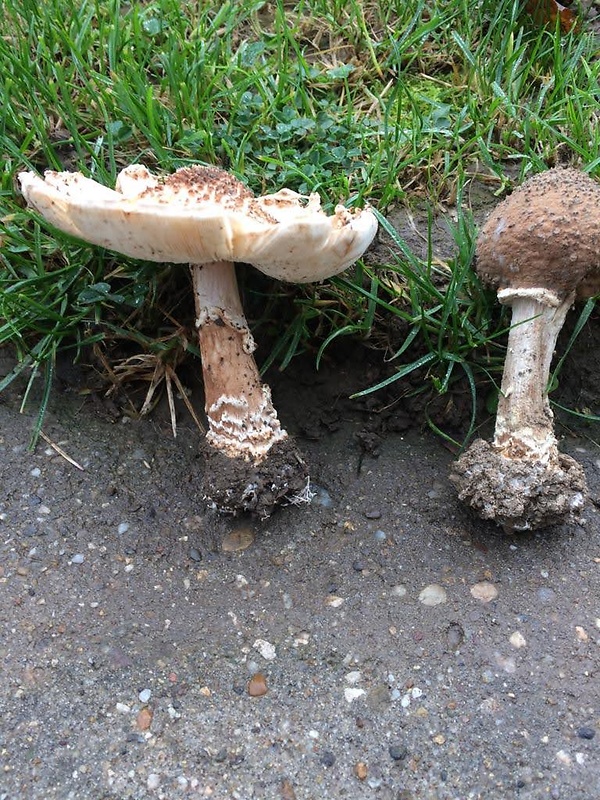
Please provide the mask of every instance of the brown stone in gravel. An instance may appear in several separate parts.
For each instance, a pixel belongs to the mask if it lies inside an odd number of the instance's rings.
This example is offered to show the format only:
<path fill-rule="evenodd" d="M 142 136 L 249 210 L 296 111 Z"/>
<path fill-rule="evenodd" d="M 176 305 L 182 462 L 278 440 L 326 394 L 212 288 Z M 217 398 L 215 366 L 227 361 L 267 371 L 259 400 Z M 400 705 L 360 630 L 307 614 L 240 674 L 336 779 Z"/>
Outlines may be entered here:
<path fill-rule="evenodd" d="M 268 690 L 266 679 L 262 673 L 257 673 L 253 675 L 248 683 L 248 692 L 251 697 L 259 697 L 265 695 Z"/>
<path fill-rule="evenodd" d="M 237 552 L 245 550 L 251 545 L 254 540 L 254 533 L 252 529 L 248 527 L 237 527 L 224 536 L 222 543 L 222 550 L 225 552 Z"/>
<path fill-rule="evenodd" d="M 149 730 L 152 722 L 153 716 L 153 711 L 149 708 L 142 708 L 138 713 L 136 719 L 136 724 L 137 728 L 141 731 L 145 731 Z"/>
<path fill-rule="evenodd" d="M 357 778 L 362 781 L 365 780 L 368 774 L 368 770 L 367 765 L 363 762 L 358 762 L 355 767 L 354 771 Z"/>
<path fill-rule="evenodd" d="M 287 779 L 283 781 L 281 788 L 281 796 L 282 800 L 296 800 L 296 796 L 295 791 L 291 783 Z"/>

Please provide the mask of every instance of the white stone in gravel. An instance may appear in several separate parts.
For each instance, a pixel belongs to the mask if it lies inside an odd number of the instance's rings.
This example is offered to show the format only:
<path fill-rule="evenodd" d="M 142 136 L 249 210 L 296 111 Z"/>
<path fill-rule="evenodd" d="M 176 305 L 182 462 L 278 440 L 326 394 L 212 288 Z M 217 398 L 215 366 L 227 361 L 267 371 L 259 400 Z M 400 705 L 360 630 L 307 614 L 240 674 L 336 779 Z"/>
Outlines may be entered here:
<path fill-rule="evenodd" d="M 115 707 L 118 712 L 121 713 L 130 713 L 131 709 L 129 705 L 125 704 L 126 703 L 117 702 Z"/>
<path fill-rule="evenodd" d="M 470 590 L 471 595 L 482 602 L 487 603 L 495 600 L 498 596 L 498 590 L 495 585 L 488 581 L 482 581 L 473 585 Z"/>
<path fill-rule="evenodd" d="M 151 696 L 151 690 L 146 688 L 139 692 L 138 697 L 139 701 L 143 703 L 147 703 L 150 700 Z"/>
<path fill-rule="evenodd" d="M 418 699 L 422 696 L 423 692 L 419 687 L 414 687 L 402 697 L 401 702 L 401 706 L 404 708 L 408 708 L 410 704 L 413 699 Z"/>
<path fill-rule="evenodd" d="M 579 641 L 585 642 L 589 641 L 589 636 L 586 631 L 582 626 L 575 626 L 575 630 L 576 636 Z"/>
<path fill-rule="evenodd" d="M 330 595 L 325 599 L 325 604 L 331 607 L 336 608 L 340 607 L 345 601 L 345 599 L 341 597 L 334 595 Z"/>
<path fill-rule="evenodd" d="M 494 658 L 497 665 L 508 674 L 514 674 L 516 671 L 516 663 L 514 658 L 505 656 L 499 653 L 495 653 Z"/>
<path fill-rule="evenodd" d="M 437 584 L 430 584 L 421 591 L 419 595 L 419 600 L 423 605 L 432 607 L 446 602 L 447 596 L 445 589 L 441 586 Z"/>
<path fill-rule="evenodd" d="M 147 780 L 147 788 L 150 790 L 154 790 L 158 788 L 160 784 L 160 776 L 156 773 L 149 773 Z"/>
<path fill-rule="evenodd" d="M 33 477 L 40 477 L 41 473 L 41 472 L 40 468 L 36 467 L 37 468 L 33 468 L 30 472 L 30 475 Z"/>
<path fill-rule="evenodd" d="M 123 522 L 119 524 L 117 531 L 119 535 L 121 535 L 125 533 L 129 530 L 130 525 L 126 522 Z"/>
<path fill-rule="evenodd" d="M 276 658 L 276 650 L 275 646 L 266 640 L 258 638 L 253 644 L 253 648 L 257 650 L 265 660 L 272 660 Z"/>
<path fill-rule="evenodd" d="M 350 703 L 365 694 L 365 690 L 360 688 L 352 688 L 348 687 L 344 689 L 344 695 L 347 702 Z"/>
<path fill-rule="evenodd" d="M 406 596 L 407 592 L 407 590 L 405 586 L 401 585 L 397 585 L 392 588 L 391 592 L 394 596 L 398 597 L 402 597 Z"/>
<path fill-rule="evenodd" d="M 358 683 L 362 678 L 362 673 L 359 671 L 350 671 L 345 677 L 346 682 L 352 685 Z"/>
<path fill-rule="evenodd" d="M 525 647 L 527 643 L 525 638 L 519 631 L 515 631 L 510 637 L 509 641 L 512 646 L 519 649 Z"/>
<path fill-rule="evenodd" d="M 82 564 L 84 561 L 84 555 L 82 554 L 74 554 L 71 559 L 71 563 L 76 564 Z"/>

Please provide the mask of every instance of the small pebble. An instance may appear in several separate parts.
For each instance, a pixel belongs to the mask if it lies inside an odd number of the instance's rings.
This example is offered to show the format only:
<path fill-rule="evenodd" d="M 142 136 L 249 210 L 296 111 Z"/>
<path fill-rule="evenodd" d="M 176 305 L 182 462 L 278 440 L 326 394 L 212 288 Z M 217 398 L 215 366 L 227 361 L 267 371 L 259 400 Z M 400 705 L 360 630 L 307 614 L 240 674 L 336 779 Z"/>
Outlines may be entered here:
<path fill-rule="evenodd" d="M 146 689 L 141 690 L 138 695 L 139 702 L 146 703 L 150 700 L 151 694 L 151 690 L 146 688 Z"/>
<path fill-rule="evenodd" d="M 473 585 L 470 590 L 471 595 L 482 602 L 487 603 L 495 600 L 498 596 L 498 590 L 495 585 L 487 581 L 483 581 Z"/>
<path fill-rule="evenodd" d="M 432 584 L 425 587 L 419 594 L 419 600 L 423 605 L 432 607 L 446 602 L 447 596 L 445 589 L 441 586 L 436 584 Z"/>
<path fill-rule="evenodd" d="M 41 472 L 40 468 L 36 468 L 38 467 L 34 468 L 30 471 L 30 475 L 33 477 L 40 477 L 41 473 Z"/>
<path fill-rule="evenodd" d="M 512 646 L 518 649 L 525 647 L 527 643 L 525 638 L 519 631 L 515 631 L 510 637 L 509 641 Z"/>
<path fill-rule="evenodd" d="M 221 547 L 223 552 L 239 552 L 248 548 L 254 542 L 254 533 L 252 529 L 248 527 L 238 527 L 229 532 L 223 539 Z"/>
<path fill-rule="evenodd" d="M 153 717 L 153 713 L 151 709 L 147 708 L 142 708 L 138 713 L 136 719 L 136 724 L 137 728 L 141 731 L 146 731 L 150 729 Z"/>
<path fill-rule="evenodd" d="M 353 562 L 352 566 L 354 570 L 358 572 L 362 572 L 367 569 L 367 565 L 365 561 L 362 559 L 358 559 Z"/>
<path fill-rule="evenodd" d="M 149 773 L 147 780 L 147 788 L 150 790 L 154 790 L 158 788 L 160 784 L 160 776 L 155 773 Z"/>
<path fill-rule="evenodd" d="M 82 564 L 84 561 L 84 555 L 82 554 L 76 554 L 72 556 L 71 562 L 74 564 Z"/>
<path fill-rule="evenodd" d="M 332 767 L 335 762 L 335 755 L 330 751 L 324 751 L 321 756 L 320 761 L 321 764 L 326 767 Z"/>
<path fill-rule="evenodd" d="M 376 541 L 381 542 L 385 541 L 387 539 L 387 535 L 384 530 L 379 529 L 374 532 L 374 537 Z"/>
<path fill-rule="evenodd" d="M 357 778 L 362 781 L 366 779 L 368 774 L 368 770 L 367 765 L 363 762 L 358 762 L 355 766 L 354 772 Z"/>
<path fill-rule="evenodd" d="M 248 694 L 253 697 L 259 697 L 265 695 L 268 690 L 266 679 L 262 673 L 257 673 L 253 675 L 248 683 Z"/>
<path fill-rule="evenodd" d="M 272 660 L 276 658 L 276 650 L 275 646 L 271 643 L 263 639 L 258 639 L 253 643 L 253 648 L 256 649 L 265 660 Z"/>
<path fill-rule="evenodd" d="M 281 800 L 296 800 L 296 796 L 294 788 L 290 781 L 285 778 L 281 786 Z"/>
<path fill-rule="evenodd" d="M 347 702 L 350 703 L 365 694 L 365 690 L 360 688 L 352 688 L 348 687 L 344 689 L 344 695 Z"/>
<path fill-rule="evenodd" d="M 583 739 L 590 740 L 594 738 L 596 733 L 595 729 L 589 726 L 581 726 L 577 731 L 577 736 Z"/>
<path fill-rule="evenodd" d="M 575 626 L 576 637 L 580 641 L 585 642 L 589 641 L 589 636 L 586 631 L 582 626 Z"/>
<path fill-rule="evenodd" d="M 407 749 L 403 745 L 397 744 L 393 744 L 389 746 L 388 751 L 391 758 L 395 761 L 402 761 L 407 757 L 408 753 Z"/>
<path fill-rule="evenodd" d="M 544 603 L 549 603 L 554 602 L 555 598 L 555 592 L 550 588 L 546 587 L 542 587 L 537 590 L 537 595 L 539 600 Z"/>
<path fill-rule="evenodd" d="M 119 524 L 117 531 L 119 535 L 122 535 L 126 533 L 129 529 L 129 524 L 125 522 L 123 522 Z"/>
<path fill-rule="evenodd" d="M 189 555 L 191 560 L 195 562 L 198 562 L 202 561 L 202 556 L 199 550 L 195 548 L 191 548 Z"/>
<path fill-rule="evenodd" d="M 370 510 L 365 512 L 365 517 L 368 519 L 372 520 L 376 520 L 380 519 L 382 515 L 381 511 L 377 510 Z"/>

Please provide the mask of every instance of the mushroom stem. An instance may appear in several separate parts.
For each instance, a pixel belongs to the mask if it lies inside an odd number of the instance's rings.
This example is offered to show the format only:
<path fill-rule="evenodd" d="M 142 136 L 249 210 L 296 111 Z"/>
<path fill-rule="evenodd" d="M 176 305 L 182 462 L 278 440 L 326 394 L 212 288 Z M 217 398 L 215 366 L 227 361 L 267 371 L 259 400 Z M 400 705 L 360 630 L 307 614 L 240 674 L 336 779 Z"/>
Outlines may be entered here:
<path fill-rule="evenodd" d="M 547 391 L 551 362 L 558 336 L 574 298 L 573 292 L 562 302 L 553 294 L 543 290 L 532 289 L 519 292 L 504 291 L 499 293 L 499 301 L 512 306 L 512 318 L 496 420 L 494 446 L 506 457 L 533 460 L 546 463 L 557 458 L 557 444 L 553 429 L 553 416 L 548 399 Z"/>
<path fill-rule="evenodd" d="M 512 306 L 512 318 L 497 414 L 493 444 L 477 439 L 454 464 L 450 479 L 458 490 L 460 499 L 474 509 L 485 519 L 495 519 L 507 533 L 546 526 L 570 518 L 576 518 L 584 504 L 587 487 L 582 467 L 569 456 L 559 452 L 553 428 L 553 416 L 548 399 L 548 382 L 551 363 L 558 335 L 575 295 L 573 291 L 563 300 L 544 288 L 503 289 L 497 294 L 501 302 Z"/>
<path fill-rule="evenodd" d="M 271 400 L 270 388 L 262 382 L 253 354 L 255 346 L 240 301 L 234 263 L 224 261 L 201 265 L 191 265 L 204 384 L 206 413 L 208 421 L 207 442 L 230 458 L 242 457 L 256 463 L 262 460 L 273 445 L 287 437 L 287 433 L 281 426 Z"/>

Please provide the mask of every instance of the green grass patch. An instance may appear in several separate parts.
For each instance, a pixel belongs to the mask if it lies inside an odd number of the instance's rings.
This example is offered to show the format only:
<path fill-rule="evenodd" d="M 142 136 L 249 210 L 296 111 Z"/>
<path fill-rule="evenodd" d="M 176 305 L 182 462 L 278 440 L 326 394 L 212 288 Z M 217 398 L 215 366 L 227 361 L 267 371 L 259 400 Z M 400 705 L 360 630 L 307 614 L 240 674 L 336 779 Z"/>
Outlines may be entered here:
<path fill-rule="evenodd" d="M 141 349 L 164 358 L 164 334 L 190 328 L 180 347 L 193 349 L 192 306 L 179 286 L 172 297 L 172 273 L 93 249 L 49 229 L 21 205 L 14 178 L 20 169 L 77 169 L 110 186 L 120 168 L 137 161 L 164 173 L 190 163 L 216 164 L 234 172 L 257 193 L 287 187 L 303 192 L 319 191 L 326 203 L 373 204 L 383 216 L 396 205 L 427 201 L 432 210 L 455 209 L 456 254 L 438 275 L 433 252 L 419 261 L 395 232 L 388 231 L 396 249 L 385 264 L 364 264 L 318 288 L 273 293 L 268 310 L 279 309 L 265 324 L 286 316 L 267 362 L 284 366 L 307 345 L 322 349 L 342 334 L 374 339 L 391 314 L 401 319 L 405 337 L 391 360 L 402 364 L 393 377 L 399 382 L 409 368 L 426 370 L 433 391 L 446 392 L 459 372 L 467 376 L 474 402 L 480 379 L 499 366 L 505 321 L 470 269 L 475 229 L 470 215 L 468 186 L 479 175 L 500 195 L 508 185 L 551 163 L 559 146 L 597 175 L 600 169 L 600 139 L 597 134 L 600 75 L 597 40 L 585 29 L 565 34 L 535 26 L 516 0 L 422 0 L 396 1 L 210 2 L 87 0 L 4 0 L 0 60 L 0 82 L 4 114 L 0 117 L 1 187 L 0 343 L 13 342 L 21 358 L 15 372 L 44 373 L 49 392 L 55 355 L 67 347 L 76 359 L 90 345 L 128 339 Z"/>

